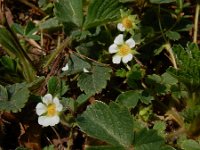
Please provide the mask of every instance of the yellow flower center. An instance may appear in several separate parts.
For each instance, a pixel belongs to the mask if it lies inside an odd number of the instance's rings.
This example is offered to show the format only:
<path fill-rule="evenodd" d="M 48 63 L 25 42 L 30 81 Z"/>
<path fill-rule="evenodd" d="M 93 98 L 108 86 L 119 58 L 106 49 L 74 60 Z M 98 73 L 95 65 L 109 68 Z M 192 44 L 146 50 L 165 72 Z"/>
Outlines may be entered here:
<path fill-rule="evenodd" d="M 47 116 L 53 117 L 52 116 L 56 115 L 57 111 L 56 113 L 56 105 L 55 104 L 51 104 L 47 106 Z"/>
<path fill-rule="evenodd" d="M 119 47 L 119 51 L 118 54 L 123 57 L 124 56 L 128 55 L 130 53 L 131 49 L 127 44 L 124 44 Z"/>
<path fill-rule="evenodd" d="M 132 21 L 127 17 L 123 19 L 122 22 L 123 26 L 127 29 L 128 29 L 132 28 Z"/>

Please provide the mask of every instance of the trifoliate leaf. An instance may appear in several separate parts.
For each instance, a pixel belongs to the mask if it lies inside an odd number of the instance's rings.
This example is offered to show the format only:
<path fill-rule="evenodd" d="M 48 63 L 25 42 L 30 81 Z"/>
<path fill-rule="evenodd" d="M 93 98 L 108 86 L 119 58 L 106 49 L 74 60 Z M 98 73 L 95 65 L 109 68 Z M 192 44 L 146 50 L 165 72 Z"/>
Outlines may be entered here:
<path fill-rule="evenodd" d="M 28 100 L 29 96 L 29 92 L 28 88 L 25 83 L 17 83 L 13 85 L 10 85 L 5 88 L 2 86 L 0 86 L 0 99 L 0 110 L 3 111 L 11 111 L 15 113 L 21 110 L 25 105 L 25 104 Z M 6 94 L 7 92 L 7 96 Z"/>
<path fill-rule="evenodd" d="M 130 148 L 131 145 L 133 140 L 133 121 L 132 117 L 129 112 L 128 109 L 113 102 L 108 105 L 102 102 L 96 101 L 96 102 L 88 107 L 84 113 L 77 118 L 77 120 L 78 124 L 82 131 L 86 132 L 89 136 L 93 137 L 106 142 L 107 143 L 117 148 L 126 149 Z"/>
<path fill-rule="evenodd" d="M 79 77 L 78 80 L 78 85 L 82 91 L 83 91 L 87 94 L 93 94 L 101 92 L 102 89 L 106 87 L 107 83 L 108 82 L 106 81 L 110 79 L 110 75 L 111 69 L 108 67 L 98 65 L 94 64 L 91 69 L 88 73 L 83 72 Z"/>

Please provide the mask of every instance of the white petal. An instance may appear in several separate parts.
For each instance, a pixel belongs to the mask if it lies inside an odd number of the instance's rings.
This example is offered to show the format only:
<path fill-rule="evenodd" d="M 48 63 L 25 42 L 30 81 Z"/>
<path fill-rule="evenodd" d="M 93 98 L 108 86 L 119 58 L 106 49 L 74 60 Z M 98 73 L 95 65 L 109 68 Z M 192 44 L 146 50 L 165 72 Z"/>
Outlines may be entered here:
<path fill-rule="evenodd" d="M 89 71 L 85 68 L 83 68 L 83 72 L 88 73 Z"/>
<path fill-rule="evenodd" d="M 38 124 L 39 124 L 45 127 L 49 126 L 49 117 L 45 116 L 40 116 L 38 119 Z"/>
<path fill-rule="evenodd" d="M 127 55 L 122 58 L 122 62 L 125 63 L 126 63 L 132 60 L 133 56 L 132 54 L 129 54 Z"/>
<path fill-rule="evenodd" d="M 122 45 L 124 43 L 123 34 L 120 34 L 115 38 L 114 43 L 118 45 Z"/>
<path fill-rule="evenodd" d="M 50 126 L 54 126 L 60 122 L 60 120 L 59 116 L 56 115 L 56 116 L 51 117 L 49 123 Z"/>
<path fill-rule="evenodd" d="M 69 68 L 68 62 L 62 69 L 62 71 L 67 71 Z"/>
<path fill-rule="evenodd" d="M 57 97 L 56 96 L 53 100 L 53 104 L 54 102 L 56 106 L 56 111 L 60 112 L 61 110 L 62 112 L 63 106 L 64 105 L 62 105 Z"/>
<path fill-rule="evenodd" d="M 45 127 L 49 126 L 53 126 L 59 123 L 60 119 L 57 115 L 52 117 L 44 116 L 40 116 L 38 119 L 38 124 L 39 124 Z"/>
<path fill-rule="evenodd" d="M 121 56 L 117 55 L 113 56 L 112 62 L 115 64 L 120 64 L 121 60 Z"/>
<path fill-rule="evenodd" d="M 110 45 L 109 49 L 109 53 L 112 53 L 110 54 L 115 53 L 118 51 L 118 46 L 115 44 L 111 44 L 113 45 Z"/>
<path fill-rule="evenodd" d="M 125 43 L 131 48 L 135 47 L 135 41 L 131 38 L 127 40 L 126 41 Z"/>
<path fill-rule="evenodd" d="M 50 94 L 46 94 L 42 99 L 42 100 L 46 105 L 50 105 L 48 104 L 52 103 L 52 95 Z"/>
<path fill-rule="evenodd" d="M 47 113 L 47 107 L 42 103 L 38 103 L 36 107 L 36 113 L 37 115 L 41 115 L 45 113 L 46 111 Z"/>
<path fill-rule="evenodd" d="M 117 26 L 118 30 L 123 32 L 124 30 L 125 32 L 125 28 L 122 23 L 118 23 Z"/>

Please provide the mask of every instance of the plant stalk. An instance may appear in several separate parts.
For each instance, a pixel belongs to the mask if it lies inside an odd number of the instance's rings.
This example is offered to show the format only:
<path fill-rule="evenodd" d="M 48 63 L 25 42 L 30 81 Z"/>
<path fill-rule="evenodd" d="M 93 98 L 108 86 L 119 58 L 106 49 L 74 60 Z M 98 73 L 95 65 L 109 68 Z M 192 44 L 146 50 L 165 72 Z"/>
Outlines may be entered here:
<path fill-rule="evenodd" d="M 169 56 L 170 60 L 173 65 L 173 66 L 176 70 L 178 68 L 177 65 L 176 60 L 174 54 L 172 50 L 172 49 L 171 45 L 168 41 L 164 46 L 166 50 L 169 54 Z"/>
<path fill-rule="evenodd" d="M 42 67 L 44 68 L 48 67 L 53 61 L 57 56 L 64 48 L 68 46 L 71 40 L 70 38 L 66 38 L 63 42 L 64 43 L 58 44 L 58 45 L 56 49 L 47 61 L 45 65 Z"/>
<path fill-rule="evenodd" d="M 198 33 L 198 25 L 199 21 L 198 23 L 199 19 L 199 14 L 200 8 L 200 4 L 197 2 L 195 13 L 194 27 L 193 40 L 194 43 L 197 43 Z"/>

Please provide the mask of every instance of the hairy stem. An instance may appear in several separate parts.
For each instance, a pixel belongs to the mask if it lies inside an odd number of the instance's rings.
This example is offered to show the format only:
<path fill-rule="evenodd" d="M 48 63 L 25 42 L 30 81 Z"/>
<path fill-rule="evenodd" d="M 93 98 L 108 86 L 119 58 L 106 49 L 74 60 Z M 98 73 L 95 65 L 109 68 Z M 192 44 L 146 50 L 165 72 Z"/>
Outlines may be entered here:
<path fill-rule="evenodd" d="M 198 31 L 198 24 L 199 18 L 200 4 L 198 3 L 197 2 L 195 14 L 194 27 L 193 40 L 194 43 L 197 43 Z"/>
<path fill-rule="evenodd" d="M 44 64 L 44 68 L 48 67 L 52 62 L 64 48 L 68 46 L 71 40 L 70 38 L 66 38 L 63 42 L 64 43 L 59 44 L 59 43 L 58 41 L 58 45 L 56 49 L 47 61 L 45 65 Z"/>
<path fill-rule="evenodd" d="M 171 62 L 172 63 L 174 68 L 177 69 L 177 65 L 176 60 L 174 54 L 172 50 L 172 49 L 171 45 L 168 41 L 164 46 L 166 50 L 169 54 L 169 58 Z"/>

